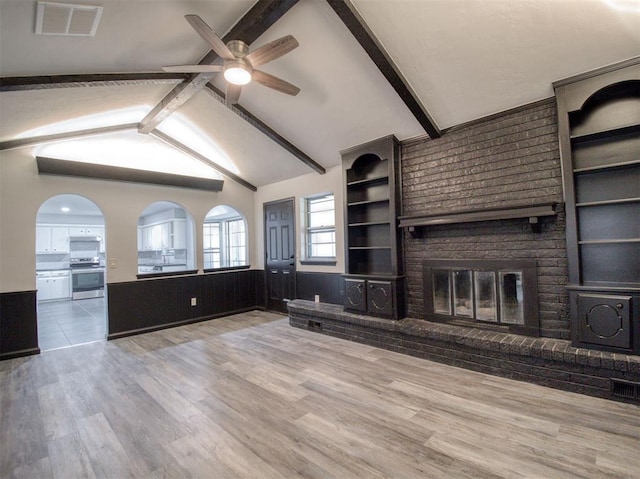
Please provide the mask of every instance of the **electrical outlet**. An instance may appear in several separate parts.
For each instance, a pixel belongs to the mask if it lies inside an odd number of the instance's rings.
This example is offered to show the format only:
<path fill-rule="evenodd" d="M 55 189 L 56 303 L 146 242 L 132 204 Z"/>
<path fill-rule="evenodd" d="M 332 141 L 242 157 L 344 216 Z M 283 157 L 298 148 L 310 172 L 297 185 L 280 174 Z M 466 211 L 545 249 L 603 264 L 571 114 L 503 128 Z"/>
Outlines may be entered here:
<path fill-rule="evenodd" d="M 197 299 L 196 297 L 192 297 L 191 300 L 191 306 L 196 306 L 197 304 Z"/>
<path fill-rule="evenodd" d="M 320 296 L 316 294 L 315 297 L 315 299 L 314 299 L 316 303 L 319 303 L 320 301 Z"/>

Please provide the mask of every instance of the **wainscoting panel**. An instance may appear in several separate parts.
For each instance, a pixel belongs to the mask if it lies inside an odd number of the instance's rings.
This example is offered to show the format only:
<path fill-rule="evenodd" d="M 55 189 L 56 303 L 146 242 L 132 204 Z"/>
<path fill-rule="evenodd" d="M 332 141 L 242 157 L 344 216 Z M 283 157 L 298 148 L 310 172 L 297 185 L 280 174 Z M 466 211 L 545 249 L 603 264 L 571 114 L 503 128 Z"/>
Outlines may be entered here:
<path fill-rule="evenodd" d="M 107 284 L 107 291 L 109 322 L 108 338 L 111 339 L 203 320 L 254 309 L 259 306 L 258 283 L 262 281 L 263 270 L 240 270 L 199 275 L 151 279 L 147 280 Z"/>
<path fill-rule="evenodd" d="M 0 293 L 0 359 L 6 359 L 39 353 L 37 330 L 36 303 L 36 291 L 23 291 L 19 292 Z"/>
<path fill-rule="evenodd" d="M 336 273 L 296 272 L 297 299 L 301 299 L 314 301 L 315 295 L 319 295 L 320 302 L 334 304 L 344 304 L 344 282 L 343 275 Z"/>

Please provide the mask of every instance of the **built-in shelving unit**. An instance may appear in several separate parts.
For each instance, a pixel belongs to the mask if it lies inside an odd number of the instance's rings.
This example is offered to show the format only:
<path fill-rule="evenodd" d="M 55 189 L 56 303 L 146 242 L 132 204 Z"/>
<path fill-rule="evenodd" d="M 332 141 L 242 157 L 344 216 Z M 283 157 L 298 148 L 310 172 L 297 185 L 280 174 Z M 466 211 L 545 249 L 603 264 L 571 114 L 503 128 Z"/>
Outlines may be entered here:
<path fill-rule="evenodd" d="M 601 73 L 584 76 L 577 81 L 566 80 L 555 85 L 559 116 L 559 128 L 567 217 L 567 247 L 569 266 L 569 287 L 572 322 L 572 337 L 575 345 L 624 352 L 640 353 L 640 58 L 616 68 L 612 67 Z"/>
<path fill-rule="evenodd" d="M 392 135 L 342 152 L 343 163 L 346 231 L 345 236 L 346 265 L 345 284 L 345 309 L 376 315 L 397 318 L 402 316 L 403 304 L 401 277 L 402 265 L 399 234 L 397 227 L 397 214 L 400 209 L 399 170 L 399 144 Z"/>

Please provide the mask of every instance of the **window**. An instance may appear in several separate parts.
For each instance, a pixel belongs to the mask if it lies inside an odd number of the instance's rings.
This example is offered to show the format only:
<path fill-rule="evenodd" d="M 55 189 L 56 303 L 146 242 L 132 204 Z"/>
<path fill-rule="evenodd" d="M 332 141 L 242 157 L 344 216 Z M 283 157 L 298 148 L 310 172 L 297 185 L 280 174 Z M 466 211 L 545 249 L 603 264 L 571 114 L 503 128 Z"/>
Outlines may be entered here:
<path fill-rule="evenodd" d="M 195 270 L 194 251 L 194 224 L 192 218 L 180 205 L 165 201 L 161 201 L 149 205 L 143 212 L 139 218 L 138 225 L 138 275 L 150 274 L 169 273 Z"/>
<path fill-rule="evenodd" d="M 305 226 L 306 248 L 305 255 L 307 260 L 316 260 L 320 261 L 335 260 L 336 254 L 335 227 L 335 206 L 333 193 L 324 195 L 306 198 L 304 203 L 305 215 Z"/>
<path fill-rule="evenodd" d="M 221 205 L 214 208 L 207 214 L 204 225 L 203 236 L 204 269 L 210 269 L 245 266 L 248 264 L 247 257 L 247 235 L 246 222 L 239 212 L 230 207 Z"/>

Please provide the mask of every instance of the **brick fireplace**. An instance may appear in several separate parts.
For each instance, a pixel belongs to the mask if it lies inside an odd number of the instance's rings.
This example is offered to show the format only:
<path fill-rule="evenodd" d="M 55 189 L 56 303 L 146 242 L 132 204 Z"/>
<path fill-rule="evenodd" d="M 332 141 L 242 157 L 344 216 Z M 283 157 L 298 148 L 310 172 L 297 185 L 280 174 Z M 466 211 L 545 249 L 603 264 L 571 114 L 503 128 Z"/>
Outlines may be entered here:
<path fill-rule="evenodd" d="M 497 260 L 532 261 L 536 266 L 537 305 L 539 320 L 539 334 L 544 337 L 569 339 L 566 248 L 564 233 L 564 215 L 555 102 L 551 99 L 452 129 L 439 140 L 419 139 L 402 143 L 403 216 L 408 217 L 454 216 L 459 211 L 483 212 L 520 206 L 558 203 L 554 216 L 541 216 L 533 229 L 527 218 L 512 218 L 458 222 L 421 227 L 420 235 L 407 230 L 404 239 L 404 255 L 407 316 L 414 318 L 425 318 L 423 263 L 434 259 L 457 261 Z"/>
<path fill-rule="evenodd" d="M 570 341 L 567 252 L 556 106 L 553 98 L 450 129 L 440 139 L 418 138 L 401 143 L 402 214 L 398 222 L 403 234 L 403 273 L 405 318 L 397 320 L 346 311 L 341 303 L 344 298 L 335 298 L 334 304 L 297 299 L 288 304 L 290 325 L 461 367 L 596 396 L 635 401 L 640 400 L 640 357 L 573 347 Z"/>

